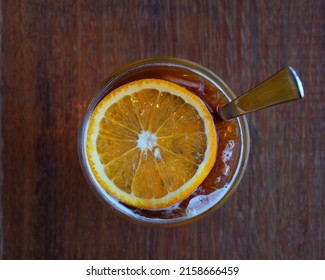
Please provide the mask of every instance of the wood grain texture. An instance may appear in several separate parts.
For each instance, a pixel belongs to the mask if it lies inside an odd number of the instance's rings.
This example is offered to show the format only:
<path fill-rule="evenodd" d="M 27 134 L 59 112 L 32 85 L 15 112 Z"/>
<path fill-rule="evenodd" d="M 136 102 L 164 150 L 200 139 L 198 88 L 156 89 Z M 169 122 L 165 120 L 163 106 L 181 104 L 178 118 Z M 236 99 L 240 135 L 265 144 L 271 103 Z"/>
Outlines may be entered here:
<path fill-rule="evenodd" d="M 325 94 L 324 90 L 325 48 L 325 1 L 276 1 L 185 1 L 133 0 L 90 1 L 3 0 L 0 5 L 3 21 L 1 32 L 1 89 L 0 106 L 3 146 L 1 154 L 0 188 L 3 223 L 0 216 L 0 239 L 4 245 L 0 249 L 0 257 L 7 259 L 325 259 L 325 181 L 324 177 L 325 147 Z M 248 168 L 238 189 L 224 207 L 210 216 L 196 223 L 172 229 L 143 227 L 122 219 L 101 205 L 88 187 L 80 169 L 77 152 L 77 138 L 78 126 L 85 108 L 98 84 L 111 72 L 134 60 L 157 55 L 177 56 L 195 61 L 218 73 L 238 94 L 244 92 L 286 65 L 294 66 L 304 83 L 306 98 L 302 101 L 273 107 L 248 116 L 251 134 L 251 150 Z"/>
<path fill-rule="evenodd" d="M 1 47 L 0 50 L 0 260 L 3 254 L 3 210 L 2 203 L 3 181 L 3 133 L 2 112 L 2 103 L 3 93 L 2 72 L 2 61 L 3 63 Z M 2 3 L 0 0 L 0 46 L 2 46 L 2 28 L 3 24 L 2 17 Z"/>

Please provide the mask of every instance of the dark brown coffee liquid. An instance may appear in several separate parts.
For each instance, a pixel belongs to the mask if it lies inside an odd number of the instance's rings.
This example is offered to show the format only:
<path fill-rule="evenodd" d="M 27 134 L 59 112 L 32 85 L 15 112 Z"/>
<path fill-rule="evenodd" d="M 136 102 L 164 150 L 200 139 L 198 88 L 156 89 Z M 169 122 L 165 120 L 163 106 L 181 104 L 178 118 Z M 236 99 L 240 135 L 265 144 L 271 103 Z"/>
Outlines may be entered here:
<path fill-rule="evenodd" d="M 236 120 L 226 121 L 222 121 L 216 113 L 217 109 L 228 101 L 222 92 L 207 80 L 189 70 L 169 67 L 164 66 L 149 70 L 141 69 L 135 74 L 130 75 L 116 83 L 112 89 L 116 88 L 126 83 L 136 80 L 147 78 L 154 78 L 166 80 L 177 84 L 184 87 L 202 99 L 213 115 L 218 136 L 218 147 L 217 158 L 214 167 L 201 185 L 188 198 L 173 206 L 166 209 L 158 210 L 148 210 L 138 209 L 125 205 L 128 208 L 132 210 L 134 214 L 150 218 L 170 219 L 180 217 L 186 215 L 195 215 L 195 207 L 201 207 L 201 204 L 214 204 L 221 199 L 224 194 L 218 195 L 211 197 L 210 194 L 222 189 L 226 189 L 229 182 L 236 168 L 240 151 L 240 131 Z M 195 200 L 197 197 L 200 199 Z M 196 203 L 190 203 L 191 201 Z"/>

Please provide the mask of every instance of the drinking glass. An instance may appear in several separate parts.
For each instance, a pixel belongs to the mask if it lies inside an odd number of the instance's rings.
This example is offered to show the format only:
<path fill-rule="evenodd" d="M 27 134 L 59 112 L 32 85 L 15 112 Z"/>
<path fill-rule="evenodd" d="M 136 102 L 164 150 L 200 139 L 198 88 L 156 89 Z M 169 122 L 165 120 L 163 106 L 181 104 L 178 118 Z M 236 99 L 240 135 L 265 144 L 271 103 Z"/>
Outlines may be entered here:
<path fill-rule="evenodd" d="M 125 66 L 109 76 L 99 87 L 95 93 L 86 110 L 79 129 L 78 144 L 79 157 L 82 170 L 92 190 L 103 203 L 119 214 L 133 221 L 143 224 L 166 226 L 174 226 L 196 221 L 211 213 L 223 205 L 231 196 L 242 179 L 248 160 L 250 145 L 250 140 L 248 124 L 245 116 L 241 116 L 228 121 L 219 118 L 217 112 L 218 108 L 236 98 L 234 92 L 214 73 L 205 67 L 193 62 L 183 59 L 171 57 L 156 57 L 139 60 Z M 86 153 L 86 138 L 90 118 L 94 109 L 101 99 L 115 89 L 129 82 L 145 78 L 156 78 L 170 81 L 185 87 L 203 100 L 213 115 L 218 136 L 218 151 L 215 165 L 205 181 L 186 199 L 168 208 L 157 210 L 145 210 L 132 207 L 122 203 L 107 193 L 96 180 L 90 169 Z"/>

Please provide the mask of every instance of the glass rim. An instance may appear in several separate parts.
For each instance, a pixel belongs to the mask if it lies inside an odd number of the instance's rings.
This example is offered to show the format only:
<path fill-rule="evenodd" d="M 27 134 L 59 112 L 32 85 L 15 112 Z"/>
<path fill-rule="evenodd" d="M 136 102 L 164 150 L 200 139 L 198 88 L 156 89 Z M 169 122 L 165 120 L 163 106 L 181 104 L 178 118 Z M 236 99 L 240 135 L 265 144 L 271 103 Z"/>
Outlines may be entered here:
<path fill-rule="evenodd" d="M 129 220 L 143 224 L 171 226 L 189 223 L 200 219 L 210 214 L 223 205 L 231 196 L 236 189 L 244 174 L 248 161 L 250 146 L 250 135 L 247 120 L 245 116 L 241 116 L 236 119 L 239 127 L 241 143 L 240 148 L 240 153 L 236 169 L 231 178 L 228 184 L 228 189 L 221 199 L 204 211 L 196 215 L 176 217 L 168 219 L 156 218 L 152 218 L 139 215 L 135 217 L 134 213 L 125 206 L 122 208 L 119 201 L 107 193 L 99 184 L 90 170 L 86 152 L 86 137 L 90 118 L 94 109 L 102 98 L 111 91 L 114 83 L 124 77 L 127 77 L 130 72 L 135 72 L 142 68 L 155 66 L 176 67 L 184 68 L 206 79 L 219 89 L 229 101 L 237 97 L 227 84 L 215 73 L 203 66 L 194 62 L 185 59 L 173 57 L 152 57 L 135 61 L 130 63 L 109 75 L 101 84 L 95 92 L 84 113 L 79 126 L 78 139 L 78 154 L 81 167 L 88 184 L 97 197 L 117 213 L 129 219 Z"/>

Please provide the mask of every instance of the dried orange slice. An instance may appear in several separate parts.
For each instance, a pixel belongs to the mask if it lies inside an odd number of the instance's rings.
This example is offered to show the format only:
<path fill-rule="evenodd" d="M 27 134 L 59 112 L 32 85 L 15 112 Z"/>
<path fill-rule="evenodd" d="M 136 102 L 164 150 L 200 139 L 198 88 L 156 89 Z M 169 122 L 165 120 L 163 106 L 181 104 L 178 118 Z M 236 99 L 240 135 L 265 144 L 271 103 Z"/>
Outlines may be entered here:
<path fill-rule="evenodd" d="M 87 133 L 87 142 L 86 146 L 87 156 L 91 170 L 99 184 L 111 195 L 126 204 L 143 209 L 161 209 L 172 205 L 188 197 L 201 183 L 207 176 L 214 164 L 216 156 L 217 144 L 216 132 L 212 116 L 207 108 L 199 98 L 186 89 L 173 83 L 157 79 L 143 79 L 126 84 L 114 90 L 100 101 L 94 110 L 91 116 Z"/>

